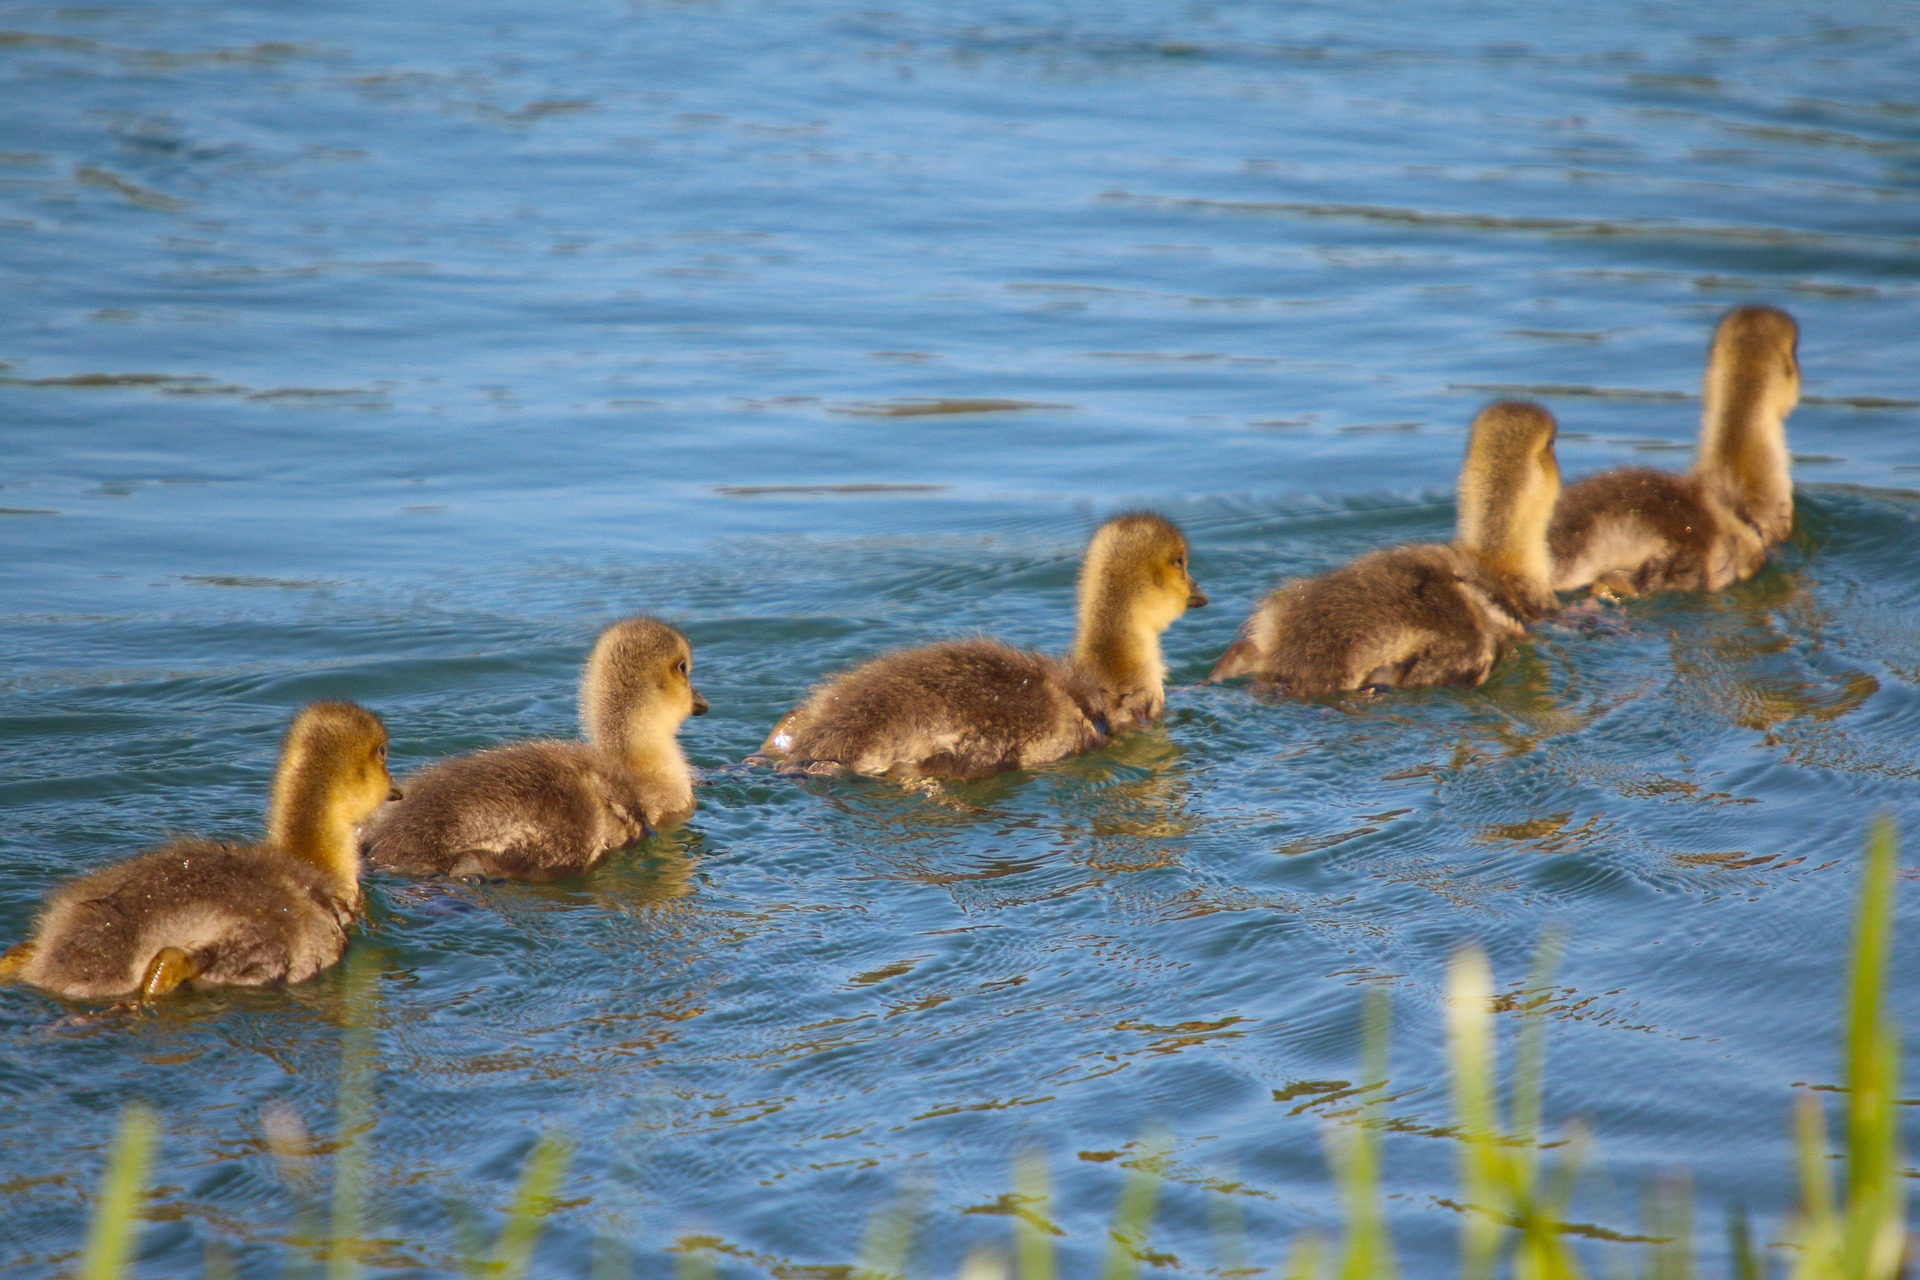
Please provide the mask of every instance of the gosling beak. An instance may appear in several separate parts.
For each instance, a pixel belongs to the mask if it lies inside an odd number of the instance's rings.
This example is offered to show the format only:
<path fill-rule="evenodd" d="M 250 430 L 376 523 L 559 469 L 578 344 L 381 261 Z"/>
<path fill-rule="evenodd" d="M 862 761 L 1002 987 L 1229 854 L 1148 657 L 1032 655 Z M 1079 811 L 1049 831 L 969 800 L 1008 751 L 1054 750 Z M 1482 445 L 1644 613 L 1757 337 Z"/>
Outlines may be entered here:
<path fill-rule="evenodd" d="M 692 698 L 692 706 L 691 715 L 698 716 L 707 714 L 710 708 L 706 699 L 696 690 L 690 690 Z"/>
<path fill-rule="evenodd" d="M 397 783 L 391 784 L 387 800 L 390 801 L 399 801 L 403 799 L 403 794 L 402 790 Z"/>
<path fill-rule="evenodd" d="M 1209 602 L 1208 598 L 1195 582 L 1189 581 L 1190 592 L 1187 602 L 1188 608 L 1196 608 L 1205 607 Z"/>

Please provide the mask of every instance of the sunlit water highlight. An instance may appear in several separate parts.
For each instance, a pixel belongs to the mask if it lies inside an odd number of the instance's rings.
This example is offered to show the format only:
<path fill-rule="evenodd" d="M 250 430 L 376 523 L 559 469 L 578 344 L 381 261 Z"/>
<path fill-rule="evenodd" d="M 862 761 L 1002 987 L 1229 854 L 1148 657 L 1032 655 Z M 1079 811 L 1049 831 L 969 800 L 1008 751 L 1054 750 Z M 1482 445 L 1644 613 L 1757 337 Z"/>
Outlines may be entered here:
<path fill-rule="evenodd" d="M 451 1202 L 499 1206 L 540 1129 L 557 1125 L 579 1144 L 542 1263 L 583 1274 L 596 1235 L 629 1243 L 654 1274 L 677 1235 L 716 1235 L 743 1277 L 850 1260 L 867 1215 L 905 1182 L 923 1187 L 925 1260 L 944 1273 L 972 1241 L 1004 1239 L 1011 1153 L 1030 1142 L 1051 1153 L 1074 1263 L 1090 1266 L 1129 1156 L 1154 1129 L 1170 1135 L 1170 1182 L 1150 1241 L 1171 1274 L 1219 1267 L 1207 1197 L 1238 1201 L 1263 1259 L 1333 1213 L 1318 1125 L 1351 1105 L 1360 987 L 1394 995 L 1390 1211 L 1416 1273 L 1449 1256 L 1455 1222 L 1437 1007 L 1446 956 L 1478 938 L 1512 986 L 1544 930 L 1569 938 L 1552 1001 L 1550 1116 L 1588 1124 L 1620 1190 L 1596 1180 L 1583 1207 L 1605 1229 L 1632 1231 L 1634 1186 L 1687 1166 L 1710 1201 L 1787 1206 L 1789 1097 L 1834 1079 L 1839 982 L 1865 821 L 1889 809 L 1920 833 L 1920 450 L 1911 336 L 1920 329 L 1920 48 L 1907 7 L 1615 10 L 1544 4 L 1516 20 L 1429 6 L 915 5 L 884 12 L 738 3 L 13 9 L 2 12 L 0 470 L 0 941 L 18 938 L 51 885 L 175 830 L 251 833 L 286 714 L 311 697 L 353 696 L 387 717 L 399 768 L 511 737 L 571 732 L 575 669 L 598 625 L 641 608 L 683 623 L 713 712 L 684 735 L 711 780 L 694 821 L 579 881 L 541 888 L 375 883 L 364 937 L 379 972 L 378 1260 L 397 1269 L 451 1265 Z M 1565 470 L 1686 461 L 1704 338 L 1719 311 L 1760 299 L 1799 316 L 1807 396 L 1791 423 L 1802 514 L 1777 565 L 1724 595 L 1636 604 L 1613 633 L 1548 628 L 1477 690 L 1282 707 L 1194 684 L 1268 585 L 1387 542 L 1444 537 L 1464 423 L 1493 394 L 1537 395 L 1560 417 Z M 0 990 L 0 1266 L 30 1276 L 68 1267 L 117 1109 L 150 1099 L 166 1128 L 146 1248 L 154 1274 L 197 1270 L 209 1239 L 270 1275 L 293 1228 L 260 1118 L 275 1103 L 328 1130 L 345 987 L 337 974 L 292 991 L 192 997 L 136 1019 Z M 1214 605 L 1171 631 L 1168 724 L 1043 773 L 945 788 L 783 782 L 733 766 L 815 678 L 889 645 L 979 629 L 1050 648 L 1066 643 L 1076 553 L 1101 514 L 1146 504 L 1183 522 Z M 1910 1026 L 1920 951 L 1902 946 L 1893 993 Z"/>

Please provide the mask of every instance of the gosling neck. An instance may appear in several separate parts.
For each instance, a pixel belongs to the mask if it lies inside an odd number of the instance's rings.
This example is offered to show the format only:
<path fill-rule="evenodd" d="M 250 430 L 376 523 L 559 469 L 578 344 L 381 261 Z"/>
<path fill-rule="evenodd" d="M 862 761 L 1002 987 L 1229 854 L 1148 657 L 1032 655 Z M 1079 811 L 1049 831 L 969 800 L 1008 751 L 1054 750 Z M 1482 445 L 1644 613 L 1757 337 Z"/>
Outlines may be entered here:
<path fill-rule="evenodd" d="M 1518 501 L 1513 494 L 1500 495 L 1501 486 L 1488 486 L 1480 492 L 1463 485 L 1454 547 L 1477 560 L 1498 576 L 1510 580 L 1533 605 L 1551 599 L 1551 563 L 1546 536 L 1554 503 L 1551 495 L 1539 502 Z"/>
<path fill-rule="evenodd" d="M 331 794 L 327 778 L 315 763 L 293 753 L 282 762 L 274 787 L 268 813 L 267 844 L 284 854 L 307 864 L 323 873 L 342 897 L 355 904 L 359 898 L 359 849 L 356 820 L 341 799 Z"/>
<path fill-rule="evenodd" d="M 1790 462 L 1785 433 L 1786 405 L 1754 388 L 1723 389 L 1709 384 L 1705 400 L 1700 445 L 1693 474 L 1718 489 L 1720 496 L 1773 542 L 1785 537 L 1793 521 Z"/>
<path fill-rule="evenodd" d="M 1096 589 L 1083 591 L 1071 662 L 1081 675 L 1094 683 L 1115 702 L 1130 695 L 1145 695 L 1151 715 L 1156 711 L 1164 695 L 1165 668 L 1159 637 L 1165 626 L 1156 626 L 1133 601 L 1117 598 L 1114 592 Z"/>
<path fill-rule="evenodd" d="M 691 800 L 692 780 L 690 768 L 677 738 L 678 722 L 659 718 L 649 720 L 636 716 L 630 719 L 616 741 L 595 743 L 617 755 L 634 771 Z"/>

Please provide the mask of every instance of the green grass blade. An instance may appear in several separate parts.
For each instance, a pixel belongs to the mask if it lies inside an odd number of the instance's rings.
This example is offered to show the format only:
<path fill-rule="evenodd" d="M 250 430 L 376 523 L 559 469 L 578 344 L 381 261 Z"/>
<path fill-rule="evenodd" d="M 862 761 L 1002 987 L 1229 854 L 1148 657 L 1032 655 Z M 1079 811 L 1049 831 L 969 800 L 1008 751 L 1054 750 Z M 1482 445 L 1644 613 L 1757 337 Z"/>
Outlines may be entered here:
<path fill-rule="evenodd" d="M 1461 1136 L 1460 1176 L 1464 1211 L 1461 1230 L 1462 1276 L 1467 1280 L 1489 1280 L 1493 1276 L 1502 1218 L 1507 1211 L 1496 1097 L 1497 1066 L 1491 1010 L 1492 980 L 1485 956 L 1471 947 L 1456 954 L 1447 973 L 1446 1011 L 1456 1116 Z"/>
<path fill-rule="evenodd" d="M 544 1133 L 527 1158 L 506 1218 L 501 1227 L 493 1253 L 493 1273 L 508 1280 L 515 1280 L 525 1274 L 546 1218 L 553 1211 L 553 1199 L 571 1156 L 571 1143 L 556 1131 Z"/>
<path fill-rule="evenodd" d="M 1885 978 L 1891 947 L 1895 861 L 1892 825 L 1884 819 L 1877 821 L 1870 836 L 1855 923 L 1855 948 L 1850 979 L 1849 1022 L 1845 1047 L 1849 1096 L 1847 1135 L 1847 1196 L 1850 1202 L 1873 1192 L 1883 1169 L 1889 1135 L 1885 1124 L 1890 1100 L 1882 1070 L 1886 1020 L 1883 1007 Z"/>
<path fill-rule="evenodd" d="M 1143 1143 L 1143 1155 L 1134 1164 L 1123 1187 L 1100 1276 L 1102 1280 L 1132 1280 L 1138 1271 L 1136 1251 L 1145 1245 L 1161 1180 L 1161 1172 L 1167 1149 L 1163 1140 L 1155 1138 Z"/>
<path fill-rule="evenodd" d="M 717 1273 L 717 1267 L 712 1252 L 703 1243 L 682 1246 L 676 1268 L 676 1280 L 713 1280 Z"/>
<path fill-rule="evenodd" d="M 1379 1207 L 1379 1167 L 1364 1129 L 1330 1124 L 1324 1134 L 1327 1156 L 1339 1188 L 1345 1220 L 1334 1273 L 1338 1280 L 1372 1280 L 1375 1275 L 1389 1275 L 1392 1264 L 1390 1248 L 1384 1246 Z M 1390 1270 L 1377 1271 L 1383 1265 Z"/>
<path fill-rule="evenodd" d="M 1569 1209 L 1590 1142 L 1584 1127 L 1569 1125 L 1567 1141 L 1550 1170 L 1541 1170 L 1537 1164 L 1523 1165 L 1514 1160 L 1515 1176 L 1521 1186 L 1523 1257 L 1515 1266 L 1515 1277 L 1535 1277 L 1539 1280 L 1579 1280 L 1583 1273 L 1576 1254 L 1561 1228 Z"/>
<path fill-rule="evenodd" d="M 1828 1143 L 1824 1110 L 1819 1099 L 1810 1093 L 1801 1095 L 1796 1101 L 1794 1112 L 1795 1143 L 1802 1186 L 1802 1228 L 1807 1231 L 1818 1230 L 1832 1223 L 1835 1217 L 1831 1185 L 1826 1166 Z"/>
<path fill-rule="evenodd" d="M 1691 1188 L 1683 1178 L 1662 1178 L 1647 1191 L 1644 1220 L 1648 1233 L 1660 1238 L 1651 1248 L 1649 1280 L 1694 1280 L 1692 1208 Z"/>
<path fill-rule="evenodd" d="M 478 1280 L 488 1272 L 490 1264 L 488 1240 L 483 1215 L 476 1207 L 463 1201 L 449 1199 L 446 1207 L 457 1266 L 462 1274 L 473 1280 Z"/>
<path fill-rule="evenodd" d="M 1248 1271 L 1249 1265 L 1244 1217 L 1240 1204 L 1232 1195 L 1222 1191 L 1214 1191 L 1207 1199 L 1209 1217 L 1216 1243 L 1217 1253 L 1216 1274 L 1235 1275 Z"/>
<path fill-rule="evenodd" d="M 1729 1207 L 1727 1218 L 1728 1250 L 1731 1268 L 1730 1280 L 1764 1280 L 1763 1264 L 1756 1252 L 1751 1233 L 1749 1218 L 1744 1205 L 1736 1204 Z"/>
<path fill-rule="evenodd" d="M 124 1111 L 102 1179 L 96 1205 L 92 1215 L 80 1273 L 83 1280 L 117 1280 L 124 1275 L 137 1243 L 139 1214 L 157 1131 L 156 1119 L 148 1109 L 135 1105 Z"/>
<path fill-rule="evenodd" d="M 976 1248 L 968 1253 L 962 1263 L 956 1280 L 1009 1280 L 1009 1272 L 1003 1256 L 988 1248 Z"/>
<path fill-rule="evenodd" d="M 1055 1280 L 1055 1260 L 1051 1239 L 1050 1194 L 1046 1159 L 1037 1151 L 1030 1150 L 1016 1157 L 1014 1174 L 1015 1194 L 1021 1207 L 1013 1222 L 1016 1280 Z"/>
<path fill-rule="evenodd" d="M 1860 877 L 1860 903 L 1853 918 L 1853 960 L 1847 1014 L 1847 1089 L 1852 1099 L 1847 1111 L 1847 1197 L 1853 1199 L 1873 1181 L 1880 1137 L 1880 1044 L 1885 1031 L 1884 1004 L 1887 958 L 1893 949 L 1893 826 L 1882 818 L 1866 842 L 1866 873 Z"/>
<path fill-rule="evenodd" d="M 1521 1143 L 1515 1158 L 1520 1162 L 1529 1180 L 1539 1160 L 1538 1144 L 1541 1138 L 1544 1114 L 1545 1048 L 1546 1017 L 1540 1010 L 1528 1009 L 1523 1012 L 1516 1051 L 1513 1090 L 1513 1115 L 1515 1136 Z M 1562 935 L 1549 931 L 1538 942 L 1525 990 L 1544 1002 L 1563 946 Z"/>
<path fill-rule="evenodd" d="M 260 1120 L 262 1133 L 280 1179 L 293 1203 L 293 1221 L 288 1254 L 282 1261 L 280 1280 L 302 1280 L 317 1269 L 316 1252 L 323 1233 L 312 1171 L 313 1143 L 298 1113 L 288 1104 L 274 1101 L 262 1109 Z"/>
<path fill-rule="evenodd" d="M 856 1280 L 888 1280 L 906 1277 L 919 1198 L 911 1188 L 904 1188 L 892 1203 L 876 1211 L 870 1219 L 853 1273 Z"/>
<path fill-rule="evenodd" d="M 1843 1129 L 1844 1176 L 1837 1203 L 1825 1165 L 1829 1149 L 1823 1107 L 1811 1096 L 1798 1101 L 1795 1127 L 1802 1186 L 1802 1209 L 1793 1234 L 1799 1254 L 1791 1271 L 1796 1280 L 1889 1280 L 1899 1274 L 1907 1243 L 1898 1111 L 1898 1031 L 1885 1009 L 1886 977 L 1891 952 L 1897 863 L 1892 825 L 1881 819 L 1870 832 L 1854 924 L 1855 942 L 1848 984 L 1848 1016 L 1842 1047 L 1846 1087 Z"/>
<path fill-rule="evenodd" d="M 1792 1232 L 1798 1255 L 1789 1273 L 1796 1280 L 1842 1280 L 1837 1269 L 1841 1233 L 1826 1162 L 1828 1142 L 1824 1110 L 1818 1098 L 1808 1093 L 1797 1098 L 1794 1115 L 1795 1145 L 1802 1187 L 1801 1209 Z"/>
<path fill-rule="evenodd" d="M 1381 1179 L 1381 1100 L 1387 1088 L 1391 1005 L 1386 990 L 1376 987 L 1368 989 L 1362 1011 L 1362 1084 L 1366 1098 L 1358 1123 L 1329 1135 L 1329 1150 L 1342 1190 L 1346 1214 L 1345 1241 L 1338 1273 L 1342 1280 L 1391 1280 L 1396 1271 L 1390 1235 L 1386 1226 Z"/>
<path fill-rule="evenodd" d="M 592 1242 L 589 1265 L 589 1280 L 618 1280 L 623 1276 L 631 1278 L 634 1272 L 634 1261 L 623 1244 L 608 1234 L 598 1232 Z M 683 1256 L 675 1269 L 682 1275 L 686 1273 L 686 1260 Z"/>
<path fill-rule="evenodd" d="M 1892 824 L 1884 819 L 1876 822 L 1870 835 L 1855 924 L 1855 950 L 1850 978 L 1849 1023 L 1846 1039 L 1847 1118 L 1846 1123 L 1846 1202 L 1842 1230 L 1842 1264 L 1848 1275 L 1877 1280 L 1897 1274 L 1904 1245 L 1903 1207 L 1904 1193 L 1898 1135 L 1898 1034 L 1885 1009 L 1885 984 L 1891 949 L 1897 862 Z"/>
<path fill-rule="evenodd" d="M 1290 1253 L 1282 1274 L 1283 1280 L 1314 1280 L 1321 1275 L 1325 1246 L 1318 1236 L 1309 1234 L 1298 1239 Z"/>
<path fill-rule="evenodd" d="M 1386 1091 L 1390 1008 L 1386 991 L 1371 987 L 1366 995 L 1362 1013 L 1362 1056 L 1360 1089 L 1365 1099 L 1359 1116 L 1343 1124 L 1329 1126 L 1324 1135 L 1329 1161 L 1339 1185 L 1345 1217 L 1344 1234 L 1336 1275 L 1343 1280 L 1389 1280 L 1396 1273 L 1391 1242 L 1385 1223 L 1381 1184 L 1381 1099 Z"/>
<path fill-rule="evenodd" d="M 1391 1002 L 1386 988 L 1370 985 L 1363 998 L 1362 1015 L 1362 1085 L 1369 1090 L 1366 1101 L 1366 1114 L 1369 1119 L 1376 1119 L 1387 1087 L 1389 1051 L 1391 1028 Z"/>

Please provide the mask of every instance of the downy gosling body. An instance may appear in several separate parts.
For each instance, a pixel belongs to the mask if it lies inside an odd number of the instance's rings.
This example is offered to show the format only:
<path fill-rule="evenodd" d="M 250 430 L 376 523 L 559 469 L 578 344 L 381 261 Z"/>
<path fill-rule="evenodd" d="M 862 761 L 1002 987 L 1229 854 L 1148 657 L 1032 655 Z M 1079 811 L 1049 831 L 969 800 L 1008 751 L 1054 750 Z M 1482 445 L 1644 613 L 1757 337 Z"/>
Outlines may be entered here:
<path fill-rule="evenodd" d="M 201 839 L 182 839 L 83 876 L 51 897 L 30 940 L 0 956 L 0 974 L 72 999 L 163 996 L 185 982 L 197 987 L 299 983 L 338 962 L 347 944 L 347 930 L 360 904 L 357 828 L 394 790 L 386 764 L 387 734 L 376 716 L 350 703 L 320 702 L 297 713 L 286 735 L 270 799 L 266 839 L 242 847 Z"/>
<path fill-rule="evenodd" d="M 1130 514 L 1109 520 L 1096 531 L 1084 557 L 1078 583 L 1078 624 L 1072 652 L 1061 660 L 979 637 L 888 653 L 821 684 L 776 726 L 763 747 L 763 760 L 810 771 L 974 777 L 1051 762 L 1098 747 L 1117 733 L 1159 717 L 1164 707 L 1165 670 L 1159 636 L 1189 608 L 1207 604 L 1189 572 L 1187 540 L 1171 522 L 1153 514 Z"/>
<path fill-rule="evenodd" d="M 635 617 L 618 622 L 601 633 L 585 665 L 578 699 L 585 743 L 550 740 L 519 743 L 440 761 L 406 780 L 405 798 L 378 811 L 366 834 L 368 862 L 379 868 L 415 874 L 549 881 L 584 873 L 610 855 L 695 810 L 691 771 L 675 736 L 685 717 L 707 713 L 708 705 L 690 683 L 691 649 L 681 632 L 651 617 Z"/>
<path fill-rule="evenodd" d="M 1798 402 L 1800 389 L 1796 324 L 1784 311 L 1754 305 L 1733 310 L 1719 322 L 1703 382 L 1702 428 L 1696 460 L 1687 474 L 1641 468 L 1622 468 L 1582 479 L 1565 489 L 1549 531 L 1555 589 L 1565 591 L 1591 585 L 1597 593 L 1624 596 L 1664 590 L 1713 590 L 1752 575 L 1790 531 L 1793 515 L 1790 463 L 1785 434 L 1785 420 Z"/>
<path fill-rule="evenodd" d="M 1327 574 L 1284 584 L 1263 600 L 1210 674 L 1213 681 L 1248 675 L 1300 697 L 1332 694 L 1373 686 L 1476 685 L 1483 681 L 1508 642 L 1556 603 L 1549 586 L 1546 532 L 1559 488 L 1552 416 L 1535 405 L 1505 401 L 1491 405 L 1475 416 L 1459 481 L 1456 535 L 1451 545 L 1416 545 L 1373 552 Z"/>

